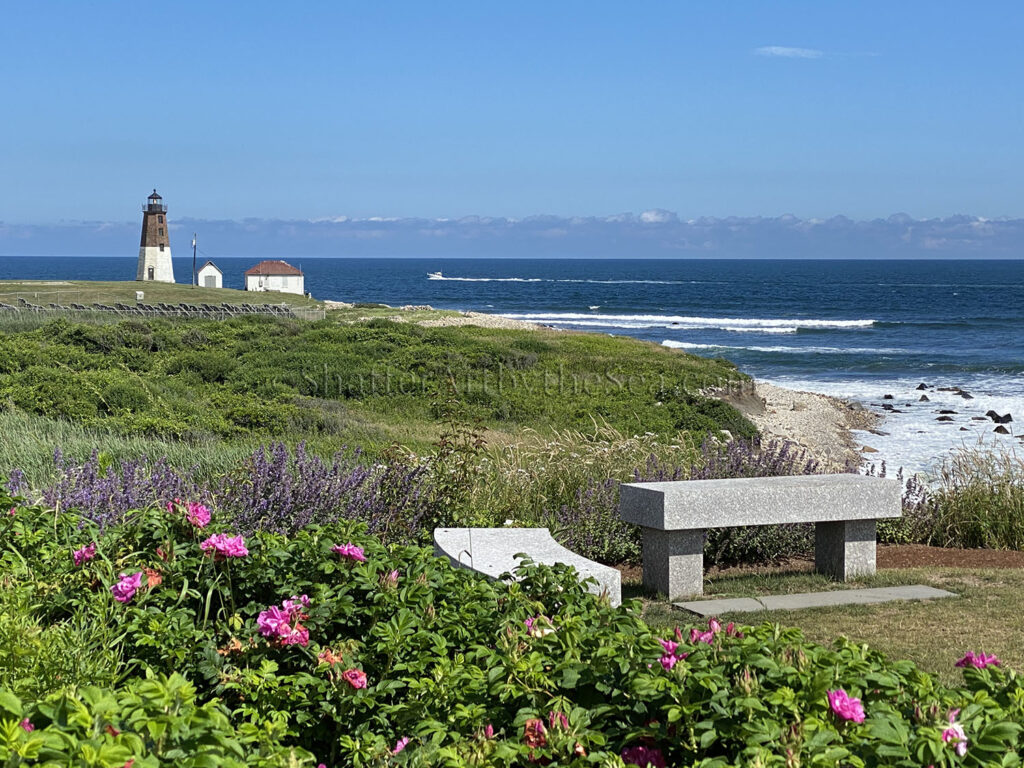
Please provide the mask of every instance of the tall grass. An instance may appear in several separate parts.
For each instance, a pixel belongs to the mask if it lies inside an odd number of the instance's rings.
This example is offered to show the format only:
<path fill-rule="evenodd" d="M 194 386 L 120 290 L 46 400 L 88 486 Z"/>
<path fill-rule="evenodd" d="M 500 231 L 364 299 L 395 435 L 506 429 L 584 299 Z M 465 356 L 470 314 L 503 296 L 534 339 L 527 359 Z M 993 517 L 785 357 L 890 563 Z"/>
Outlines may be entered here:
<path fill-rule="evenodd" d="M 651 433 L 629 436 L 609 425 L 595 425 L 594 431 L 560 430 L 547 437 L 528 430 L 517 443 L 486 450 L 478 469 L 479 480 L 472 491 L 469 503 L 473 509 L 483 511 L 498 519 L 510 519 L 519 525 L 540 523 L 545 516 L 545 510 L 557 509 L 575 502 L 579 492 L 593 482 L 611 479 L 623 481 L 631 480 L 637 467 L 645 466 L 652 459 L 663 465 L 688 468 L 701 457 L 700 447 L 685 432 L 672 441 Z"/>
<path fill-rule="evenodd" d="M 187 442 L 137 435 L 125 435 L 101 428 L 90 428 L 62 420 L 29 414 L 18 410 L 0 410 L 0 476 L 9 475 L 13 469 L 21 470 L 29 487 L 35 490 L 49 485 L 56 477 L 55 452 L 59 449 L 66 459 L 84 463 L 96 449 L 100 451 L 114 463 L 136 460 L 143 456 L 166 459 L 171 466 L 182 469 L 195 467 L 197 479 L 211 479 L 227 473 L 241 464 L 260 444 L 259 439 L 225 441 Z"/>
<path fill-rule="evenodd" d="M 928 532 L 926 542 L 938 546 L 971 548 L 1024 549 L 1024 459 L 1011 448 L 961 448 L 946 459 L 937 477 L 935 488 L 926 495 L 912 512 Z"/>

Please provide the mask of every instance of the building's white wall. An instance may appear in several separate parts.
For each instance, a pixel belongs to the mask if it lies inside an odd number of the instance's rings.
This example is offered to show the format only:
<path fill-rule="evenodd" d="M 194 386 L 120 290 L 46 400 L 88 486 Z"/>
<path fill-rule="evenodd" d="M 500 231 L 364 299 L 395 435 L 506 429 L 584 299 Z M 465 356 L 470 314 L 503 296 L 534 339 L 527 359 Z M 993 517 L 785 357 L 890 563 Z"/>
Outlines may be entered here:
<path fill-rule="evenodd" d="M 246 275 L 246 291 L 273 291 L 300 295 L 304 295 L 304 276 L 268 275 L 260 276 Z"/>
<path fill-rule="evenodd" d="M 140 247 L 136 279 L 143 281 L 154 281 L 174 283 L 173 268 L 171 258 L 171 251 L 169 245 L 162 251 L 156 246 Z M 149 278 L 149 270 L 152 266 L 153 270 L 153 277 Z"/>
<path fill-rule="evenodd" d="M 213 287 L 219 288 L 223 287 L 222 273 L 216 268 L 207 265 L 200 269 L 198 273 L 198 285 L 201 287 L 207 287 L 206 277 L 213 277 L 215 280 Z"/>

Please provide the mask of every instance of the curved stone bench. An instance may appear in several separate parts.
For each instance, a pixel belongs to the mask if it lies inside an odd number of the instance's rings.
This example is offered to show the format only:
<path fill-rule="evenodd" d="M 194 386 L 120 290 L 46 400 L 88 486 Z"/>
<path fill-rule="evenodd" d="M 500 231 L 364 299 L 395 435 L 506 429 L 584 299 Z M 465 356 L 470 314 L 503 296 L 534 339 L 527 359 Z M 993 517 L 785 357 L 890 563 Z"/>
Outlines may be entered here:
<path fill-rule="evenodd" d="M 554 540 L 547 528 L 437 528 L 433 532 L 435 554 L 447 557 L 453 566 L 466 568 L 494 579 L 518 567 L 519 563 L 514 556 L 518 553 L 526 554 L 536 563 L 551 565 L 558 563 L 573 566 L 582 578 L 592 577 L 598 582 L 587 584 L 587 590 L 594 594 L 607 594 L 613 607 L 621 605 L 621 576 L 618 570 L 592 561 L 563 547 Z"/>

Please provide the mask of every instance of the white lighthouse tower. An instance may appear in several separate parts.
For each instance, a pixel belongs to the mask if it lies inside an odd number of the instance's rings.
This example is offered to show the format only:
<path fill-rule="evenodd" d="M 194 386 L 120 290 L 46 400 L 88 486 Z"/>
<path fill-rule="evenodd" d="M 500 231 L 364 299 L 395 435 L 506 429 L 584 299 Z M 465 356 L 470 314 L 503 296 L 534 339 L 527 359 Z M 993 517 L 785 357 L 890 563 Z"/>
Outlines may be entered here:
<path fill-rule="evenodd" d="M 166 213 L 167 207 L 154 189 L 143 208 L 143 220 L 136 281 L 156 281 L 174 283 L 173 271 Z"/>

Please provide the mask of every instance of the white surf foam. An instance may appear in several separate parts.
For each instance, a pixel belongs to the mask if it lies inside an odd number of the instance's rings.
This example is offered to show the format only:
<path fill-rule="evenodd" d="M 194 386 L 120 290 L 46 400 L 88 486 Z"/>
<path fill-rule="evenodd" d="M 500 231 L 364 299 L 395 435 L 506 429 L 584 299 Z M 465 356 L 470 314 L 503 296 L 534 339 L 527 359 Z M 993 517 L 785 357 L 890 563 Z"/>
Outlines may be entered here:
<path fill-rule="evenodd" d="M 428 273 L 427 279 L 439 281 L 482 282 L 517 282 L 532 283 L 541 282 L 591 284 L 618 285 L 628 284 L 671 285 L 688 285 L 725 284 L 725 281 L 669 280 L 645 279 L 600 279 L 538 278 L 512 277 L 460 277 L 444 276 L 439 273 Z"/>
<path fill-rule="evenodd" d="M 901 466 L 905 473 L 935 473 L 945 458 L 958 448 L 994 447 L 1021 452 L 1021 442 L 1014 436 L 1024 432 L 1024 383 L 1005 377 L 961 376 L 956 378 L 926 379 L 933 386 L 923 391 L 915 389 L 921 380 L 904 378 L 882 381 L 849 380 L 833 381 L 782 377 L 770 379 L 770 383 L 794 389 L 821 393 L 858 401 L 884 418 L 877 428 L 883 435 L 866 432 L 855 433 L 857 440 L 878 452 L 865 454 L 866 462 L 879 464 L 884 460 L 891 475 Z M 1015 421 L 1005 425 L 1012 434 L 1002 435 L 994 432 L 996 424 L 985 416 L 990 409 L 1002 414 L 1011 413 Z M 974 397 L 968 401 L 953 392 L 940 392 L 937 387 L 961 386 Z M 953 410 L 952 422 L 938 422 L 939 410 Z M 902 413 L 890 413 L 881 408 L 882 403 L 891 404 Z M 884 394 L 893 394 L 894 400 L 883 400 Z M 919 402 L 923 393 L 930 399 L 925 402 Z"/>
<path fill-rule="evenodd" d="M 448 277 L 434 274 L 430 274 L 426 279 L 440 281 L 473 282 L 520 282 L 524 283 L 547 282 L 543 279 L 539 278 L 521 278 L 517 277 L 499 278 L 482 278 L 460 277 Z"/>
<path fill-rule="evenodd" d="M 808 318 L 726 318 L 648 314 L 596 314 L 568 312 L 532 312 L 528 313 L 507 313 L 502 315 L 507 318 L 559 325 L 605 324 L 601 327 L 610 327 L 609 323 L 630 323 L 621 327 L 639 328 L 664 326 L 685 329 L 722 329 L 734 332 L 791 333 L 801 329 L 852 329 L 872 326 L 876 322 L 872 319 L 840 320 Z"/>
<path fill-rule="evenodd" d="M 661 344 L 666 347 L 684 349 L 700 349 L 745 350 L 770 353 L 803 354 L 868 354 L 872 355 L 887 354 L 914 354 L 909 350 L 894 348 L 841 347 L 819 346 L 787 346 L 777 345 L 773 346 L 751 345 L 721 345 L 683 342 L 666 338 Z"/>

